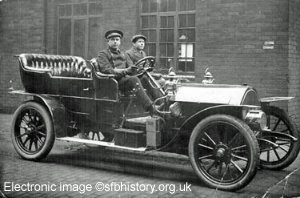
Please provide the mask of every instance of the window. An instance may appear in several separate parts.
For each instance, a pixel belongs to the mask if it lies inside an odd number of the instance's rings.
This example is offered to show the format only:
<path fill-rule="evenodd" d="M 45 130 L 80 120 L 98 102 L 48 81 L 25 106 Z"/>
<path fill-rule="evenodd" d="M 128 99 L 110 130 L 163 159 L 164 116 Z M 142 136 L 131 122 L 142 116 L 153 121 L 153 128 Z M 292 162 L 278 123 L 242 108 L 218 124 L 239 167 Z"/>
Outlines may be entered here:
<path fill-rule="evenodd" d="M 195 72 L 195 43 L 196 37 L 195 26 L 196 22 L 195 15 L 196 7 L 196 0 L 140 0 L 140 27 L 141 33 L 145 35 L 148 39 L 145 49 L 147 55 L 156 56 L 158 69 L 163 71 L 173 67 L 179 72 Z"/>
<path fill-rule="evenodd" d="M 81 1 L 83 3 L 76 3 L 60 4 L 58 8 L 59 13 L 58 38 L 58 53 L 64 55 L 75 55 L 80 56 L 86 58 L 91 58 L 98 54 L 98 51 L 100 47 L 100 40 L 96 38 L 98 38 L 100 34 L 100 24 L 103 10 L 102 5 L 100 1 L 94 1 L 90 0 L 85 2 Z"/>

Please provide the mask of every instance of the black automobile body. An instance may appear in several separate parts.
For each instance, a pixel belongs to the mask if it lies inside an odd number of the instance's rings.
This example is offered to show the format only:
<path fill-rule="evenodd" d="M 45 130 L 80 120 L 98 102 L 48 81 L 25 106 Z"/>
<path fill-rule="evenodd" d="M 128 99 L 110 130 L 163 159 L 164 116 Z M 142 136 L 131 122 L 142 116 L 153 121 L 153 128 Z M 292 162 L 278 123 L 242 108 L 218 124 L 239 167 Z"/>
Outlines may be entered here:
<path fill-rule="evenodd" d="M 299 135 L 295 124 L 283 110 L 269 105 L 271 101 L 291 99 L 289 98 L 272 98 L 260 99 L 255 89 L 245 85 L 223 85 L 192 83 L 182 76 L 164 76 L 168 79 L 164 88 L 158 86 L 149 70 L 153 68 L 155 60 L 153 57 L 147 57 L 139 61 L 137 65 L 140 69 L 139 75 L 147 75 L 154 86 L 162 92 L 164 96 L 154 101 L 164 103 L 156 116 L 151 116 L 143 110 L 136 99 L 134 90 L 122 94 L 118 88 L 118 83 L 112 74 L 104 74 L 99 71 L 95 60 L 86 61 L 80 57 L 36 54 L 22 54 L 18 56 L 20 72 L 25 91 L 12 91 L 13 94 L 22 94 L 32 96 L 32 100 L 25 102 L 16 110 L 12 125 L 12 138 L 15 149 L 22 158 L 29 160 L 38 161 L 46 157 L 51 150 L 55 139 L 80 142 L 85 144 L 134 150 L 144 152 L 156 150 L 163 152 L 173 152 L 189 156 L 192 165 L 197 176 L 209 186 L 215 188 L 232 191 L 240 189 L 247 185 L 255 176 L 258 166 L 271 169 L 281 169 L 286 167 L 294 161 L 298 154 L 299 148 Z M 85 134 L 84 138 L 79 134 Z"/>

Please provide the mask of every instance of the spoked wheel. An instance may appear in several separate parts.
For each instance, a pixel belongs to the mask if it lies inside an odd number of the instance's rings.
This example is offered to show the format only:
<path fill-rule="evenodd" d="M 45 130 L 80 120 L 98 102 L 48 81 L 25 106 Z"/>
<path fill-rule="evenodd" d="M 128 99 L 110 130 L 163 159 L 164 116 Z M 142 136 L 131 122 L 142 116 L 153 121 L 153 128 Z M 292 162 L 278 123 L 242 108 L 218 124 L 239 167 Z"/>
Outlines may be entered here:
<path fill-rule="evenodd" d="M 41 105 L 37 103 L 33 102 L 26 102 L 19 107 L 16 111 L 13 117 L 12 126 L 11 133 L 12 131 L 12 141 L 15 149 L 20 156 L 25 159 L 34 161 L 38 161 L 46 157 L 52 148 L 54 143 L 55 136 L 53 131 L 53 127 L 52 123 L 51 118 L 47 110 Z"/>
<path fill-rule="evenodd" d="M 210 187 L 222 190 L 234 191 L 243 188 L 252 180 L 256 173 L 259 161 L 259 149 L 258 144 L 253 132 L 251 130 L 244 122 L 234 117 L 226 115 L 213 115 L 201 121 L 194 129 L 191 135 L 189 145 L 189 155 L 192 166 L 198 177 Z"/>
<path fill-rule="evenodd" d="M 267 129 L 257 136 L 260 146 L 260 157 L 261 167 L 268 169 L 275 170 L 280 170 L 290 165 L 297 157 L 299 150 L 299 134 L 296 125 L 286 112 L 281 109 L 277 107 L 271 106 L 267 106 L 262 109 L 267 114 Z"/>

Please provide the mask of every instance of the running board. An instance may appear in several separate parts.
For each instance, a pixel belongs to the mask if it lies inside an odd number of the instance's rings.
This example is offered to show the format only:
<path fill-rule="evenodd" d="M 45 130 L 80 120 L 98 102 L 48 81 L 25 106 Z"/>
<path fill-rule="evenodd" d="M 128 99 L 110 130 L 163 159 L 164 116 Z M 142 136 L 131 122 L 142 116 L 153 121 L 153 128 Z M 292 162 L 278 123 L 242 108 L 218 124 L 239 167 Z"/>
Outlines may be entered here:
<path fill-rule="evenodd" d="M 106 147 L 110 147 L 122 149 L 137 151 L 146 151 L 146 147 L 135 148 L 129 147 L 120 146 L 116 145 L 112 142 L 97 141 L 93 140 L 82 139 L 73 137 L 63 137 L 61 138 L 55 138 L 58 140 L 68 141 L 75 142 L 83 143 L 88 144 L 93 144 Z"/>

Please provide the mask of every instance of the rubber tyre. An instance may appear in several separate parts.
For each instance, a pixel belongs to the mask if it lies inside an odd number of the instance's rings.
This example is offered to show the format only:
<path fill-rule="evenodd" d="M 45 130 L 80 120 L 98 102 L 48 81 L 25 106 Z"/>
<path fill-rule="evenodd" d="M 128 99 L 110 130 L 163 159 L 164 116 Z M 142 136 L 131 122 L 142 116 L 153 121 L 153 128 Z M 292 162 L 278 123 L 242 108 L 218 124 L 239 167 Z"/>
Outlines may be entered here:
<path fill-rule="evenodd" d="M 289 150 L 287 154 L 282 159 L 277 161 L 269 162 L 262 160 L 260 160 L 260 164 L 262 168 L 272 170 L 281 170 L 287 167 L 294 162 L 298 155 L 300 147 L 299 132 L 296 125 L 289 115 L 283 110 L 277 107 L 273 106 L 267 106 L 263 108 L 263 110 L 267 116 L 270 115 L 275 117 L 282 121 L 289 130 L 288 129 L 288 134 L 293 136 L 298 139 L 297 140 L 296 142 L 292 142 Z"/>
<path fill-rule="evenodd" d="M 245 123 L 238 119 L 234 117 L 227 115 L 221 115 L 213 115 L 206 118 L 199 122 L 193 130 L 190 137 L 189 146 L 189 157 L 193 168 L 196 174 L 200 180 L 210 187 L 226 191 L 235 191 L 241 189 L 250 183 L 254 177 L 257 171 L 259 163 L 259 148 L 258 143 L 254 134 L 250 128 Z M 233 128 L 237 135 L 236 135 L 229 141 L 228 146 L 228 153 L 232 152 L 229 145 L 233 142 L 238 142 L 235 136 L 241 137 L 246 146 L 249 158 L 245 166 L 246 167 L 245 172 L 241 173 L 241 175 L 233 181 L 227 181 L 223 180 L 215 179 L 209 173 L 210 170 L 206 171 L 203 164 L 201 166 L 199 157 L 201 152 L 208 156 L 210 151 L 206 152 L 198 148 L 201 142 L 199 142 L 206 138 L 205 134 L 209 136 L 213 137 L 214 131 L 210 134 L 207 131 L 211 128 L 219 125 L 223 125 L 227 127 Z M 225 147 L 226 143 L 219 142 Z M 233 158 L 228 155 L 228 158 Z M 228 170 L 223 174 L 225 175 Z M 214 157 L 213 160 L 217 160 Z M 218 143 L 215 141 L 216 145 Z"/>
<path fill-rule="evenodd" d="M 52 121 L 48 111 L 45 107 L 35 102 L 30 101 L 25 103 L 18 107 L 14 114 L 12 122 L 11 132 L 12 140 L 13 145 L 17 153 L 24 159 L 34 161 L 39 161 L 43 159 L 48 155 L 52 148 L 54 143 L 55 138 Z"/>

